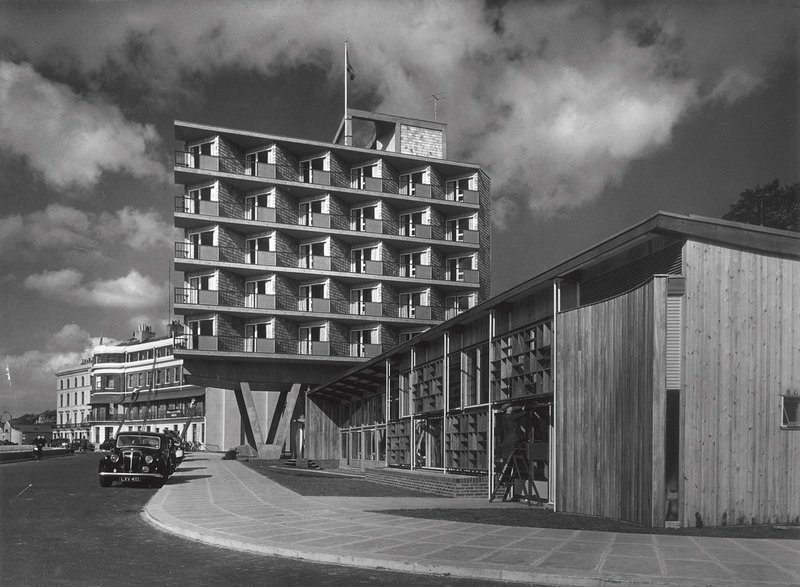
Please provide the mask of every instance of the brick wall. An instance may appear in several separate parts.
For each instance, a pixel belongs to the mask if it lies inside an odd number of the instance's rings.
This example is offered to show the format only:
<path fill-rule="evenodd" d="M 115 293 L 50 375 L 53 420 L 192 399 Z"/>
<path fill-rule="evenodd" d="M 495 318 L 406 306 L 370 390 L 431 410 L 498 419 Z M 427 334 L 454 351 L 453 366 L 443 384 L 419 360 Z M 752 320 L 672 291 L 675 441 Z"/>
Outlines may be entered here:
<path fill-rule="evenodd" d="M 428 129 L 402 124 L 400 126 L 400 138 L 401 152 L 414 155 L 441 159 L 443 156 L 443 133 L 439 130 Z"/>
<path fill-rule="evenodd" d="M 331 237 L 329 240 L 329 253 L 331 257 L 331 269 L 338 271 L 349 271 L 350 263 L 350 248 L 348 244 L 338 239 Z"/>
<path fill-rule="evenodd" d="M 379 174 L 383 180 L 383 188 L 385 193 L 397 193 L 399 189 L 399 174 L 393 167 L 384 160 L 379 160 L 379 166 L 380 170 Z"/>
<path fill-rule="evenodd" d="M 244 286 L 245 280 L 243 276 L 237 275 L 225 270 L 218 270 L 218 290 L 223 291 L 244 292 Z"/>
<path fill-rule="evenodd" d="M 331 185 L 339 187 L 349 187 L 350 183 L 350 166 L 342 161 L 335 153 L 331 152 L 329 155 L 329 160 L 331 175 Z"/>
<path fill-rule="evenodd" d="M 350 330 L 348 325 L 333 321 L 328 321 L 328 340 L 331 342 L 349 342 L 349 334 Z M 332 354 L 335 352 L 332 348 Z"/>
<path fill-rule="evenodd" d="M 297 305 L 293 298 L 298 295 L 299 291 L 297 282 L 283 275 L 276 275 L 275 280 L 275 291 L 277 298 L 277 308 L 295 310 L 297 309 Z"/>
<path fill-rule="evenodd" d="M 478 225 L 480 250 L 478 254 L 478 267 L 480 283 L 480 288 L 478 294 L 478 303 L 485 301 L 491 294 L 491 244 L 492 222 L 491 189 L 490 179 L 486 173 L 478 171 L 478 192 L 479 202 Z"/>
<path fill-rule="evenodd" d="M 243 173 L 244 165 L 244 154 L 239 147 L 235 145 L 223 137 L 218 137 L 218 143 L 220 162 L 220 171 L 239 174 Z"/>
<path fill-rule="evenodd" d="M 329 212 L 331 215 L 331 227 L 336 229 L 347 230 L 349 229 L 349 213 L 350 209 L 349 205 L 343 202 L 339 199 L 329 194 L 328 198 L 329 208 Z"/>
<path fill-rule="evenodd" d="M 294 198 L 281 189 L 275 187 L 274 196 L 277 222 L 292 224 L 296 224 L 298 216 L 298 203 Z"/>
<path fill-rule="evenodd" d="M 275 162 L 278 167 L 277 172 L 277 178 L 292 181 L 297 181 L 299 177 L 299 164 L 297 159 L 285 146 L 275 143 Z"/>
<path fill-rule="evenodd" d="M 365 469 L 365 479 L 376 483 L 438 495 L 450 497 L 462 497 L 487 498 L 488 482 L 486 476 L 473 476 L 449 474 L 446 475 L 438 472 L 422 471 L 414 471 L 386 467 L 388 468 L 371 468 Z"/>
<path fill-rule="evenodd" d="M 235 232 L 224 226 L 218 226 L 218 245 L 223 248 L 235 248 L 243 251 L 245 247 L 245 237 L 242 235 Z M 223 258 L 224 253 L 220 252 L 221 258 Z M 231 253 L 229 250 L 227 254 Z"/>

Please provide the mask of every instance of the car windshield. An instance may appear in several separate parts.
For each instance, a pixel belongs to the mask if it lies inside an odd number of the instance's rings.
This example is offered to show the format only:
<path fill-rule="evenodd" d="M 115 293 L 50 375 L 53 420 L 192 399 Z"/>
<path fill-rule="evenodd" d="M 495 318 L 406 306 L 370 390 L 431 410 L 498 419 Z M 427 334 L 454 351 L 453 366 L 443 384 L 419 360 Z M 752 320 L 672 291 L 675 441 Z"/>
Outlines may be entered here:
<path fill-rule="evenodd" d="M 137 447 L 160 448 L 160 439 L 157 437 L 142 436 L 134 435 L 121 435 L 117 437 L 116 448 L 130 447 L 132 446 Z"/>

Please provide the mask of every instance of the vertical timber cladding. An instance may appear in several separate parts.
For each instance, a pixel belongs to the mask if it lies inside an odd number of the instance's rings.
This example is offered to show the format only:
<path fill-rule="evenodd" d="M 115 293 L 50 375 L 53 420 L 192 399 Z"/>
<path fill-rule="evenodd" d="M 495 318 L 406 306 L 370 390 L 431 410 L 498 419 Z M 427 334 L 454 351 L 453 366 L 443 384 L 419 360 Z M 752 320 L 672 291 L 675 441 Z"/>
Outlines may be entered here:
<path fill-rule="evenodd" d="M 313 396 L 306 396 L 306 412 L 305 416 L 306 426 L 306 456 L 311 459 L 322 460 L 340 458 L 339 422 L 335 421 L 340 412 L 338 402 L 323 397 Z"/>
<path fill-rule="evenodd" d="M 797 522 L 800 515 L 800 432 L 781 429 L 780 395 L 800 393 L 800 262 L 689 241 L 684 252 L 686 281 L 685 300 L 683 430 L 683 516 L 692 519 L 698 511 L 708 525 Z"/>
<path fill-rule="evenodd" d="M 558 510 L 613 518 L 649 525 L 652 517 L 653 420 L 653 310 L 654 286 L 653 281 L 613 299 L 561 313 L 557 316 L 557 354 L 559 363 L 557 369 L 556 433 L 558 434 L 556 480 Z"/>

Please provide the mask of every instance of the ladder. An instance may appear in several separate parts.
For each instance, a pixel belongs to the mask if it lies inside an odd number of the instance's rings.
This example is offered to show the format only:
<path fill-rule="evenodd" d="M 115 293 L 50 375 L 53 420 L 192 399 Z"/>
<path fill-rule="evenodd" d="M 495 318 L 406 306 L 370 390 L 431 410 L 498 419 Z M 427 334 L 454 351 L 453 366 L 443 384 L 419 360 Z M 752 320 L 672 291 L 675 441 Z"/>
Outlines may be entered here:
<path fill-rule="evenodd" d="M 533 475 L 526 457 L 524 448 L 515 448 L 506 460 L 500 474 L 497 479 L 495 486 L 489 501 L 492 502 L 498 495 L 502 488 L 502 501 L 506 501 L 509 495 L 513 489 L 515 480 L 522 480 L 522 493 L 529 506 L 532 498 L 529 487 L 533 488 L 537 505 L 541 505 L 542 501 L 533 479 Z"/>

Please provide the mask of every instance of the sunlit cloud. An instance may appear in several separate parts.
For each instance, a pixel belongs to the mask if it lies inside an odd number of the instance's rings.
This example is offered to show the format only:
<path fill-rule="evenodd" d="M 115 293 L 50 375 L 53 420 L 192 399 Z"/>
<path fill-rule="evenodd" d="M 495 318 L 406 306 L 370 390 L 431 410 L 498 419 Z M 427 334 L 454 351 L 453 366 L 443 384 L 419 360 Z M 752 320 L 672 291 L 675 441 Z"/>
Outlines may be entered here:
<path fill-rule="evenodd" d="M 166 285 L 156 283 L 148 277 L 141 275 L 137 270 L 131 270 L 126 276 L 114 279 L 99 279 L 86 283 L 82 272 L 72 269 L 54 270 L 28 276 L 24 282 L 24 286 L 48 299 L 78 306 L 135 310 L 142 308 L 148 308 L 163 304 L 166 299 Z"/>
<path fill-rule="evenodd" d="M 180 238 L 174 227 L 155 210 L 142 210 L 129 206 L 113 212 L 94 213 L 52 202 L 45 209 L 25 214 L 17 214 L 0 218 L 0 248 L 6 251 L 64 251 L 69 248 L 87 252 L 120 244 L 136 251 L 152 250 L 167 247 Z"/>
<path fill-rule="evenodd" d="M 77 188 L 65 193 L 79 198 L 86 193 L 79 188 L 91 187 L 98 182 L 103 172 L 124 172 L 138 177 L 156 178 L 164 176 L 164 168 L 154 161 L 153 147 L 159 140 L 153 125 L 140 124 L 127 120 L 118 107 L 96 98 L 91 100 L 83 98 L 67 86 L 42 77 L 31 65 L 0 61 L 0 148 L 24 158 L 46 183 L 56 188 Z"/>

